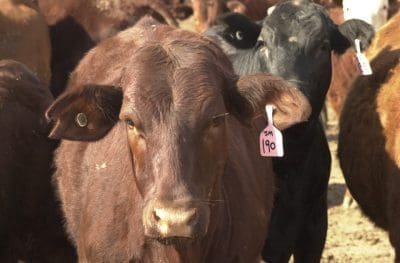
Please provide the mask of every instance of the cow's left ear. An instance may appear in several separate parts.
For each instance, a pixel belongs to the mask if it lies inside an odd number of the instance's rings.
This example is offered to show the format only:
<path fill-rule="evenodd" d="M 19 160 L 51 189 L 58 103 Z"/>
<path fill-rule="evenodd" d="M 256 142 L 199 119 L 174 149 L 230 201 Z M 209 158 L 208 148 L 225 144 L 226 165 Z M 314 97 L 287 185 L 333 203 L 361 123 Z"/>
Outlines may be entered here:
<path fill-rule="evenodd" d="M 258 115 L 264 114 L 265 104 L 271 104 L 275 106 L 274 117 L 274 125 L 281 130 L 285 129 L 293 125 L 308 120 L 312 110 L 309 102 L 302 92 L 292 86 L 286 81 L 278 77 L 263 73 L 258 74 L 243 76 L 237 81 L 235 87 L 228 89 L 225 95 L 225 104 L 229 112 L 237 117 L 241 121 L 245 123 L 250 123 L 251 119 Z"/>
<path fill-rule="evenodd" d="M 335 26 L 335 28 L 331 36 L 331 41 L 332 49 L 336 52 L 334 53 L 342 54 L 349 48 L 355 45 L 354 43 L 355 39 L 360 39 L 361 50 L 366 49 L 371 43 L 375 34 L 374 28 L 369 24 L 361 20 L 357 19 L 351 19 L 346 21 L 339 26 Z"/>
<path fill-rule="evenodd" d="M 88 85 L 83 87 L 78 91 L 67 92 L 63 94 L 52 103 L 46 113 L 46 118 L 55 124 L 49 136 L 54 139 L 62 139 L 82 141 L 92 141 L 100 139 L 105 136 L 118 120 L 118 118 L 122 102 L 122 89 L 111 86 Z"/>

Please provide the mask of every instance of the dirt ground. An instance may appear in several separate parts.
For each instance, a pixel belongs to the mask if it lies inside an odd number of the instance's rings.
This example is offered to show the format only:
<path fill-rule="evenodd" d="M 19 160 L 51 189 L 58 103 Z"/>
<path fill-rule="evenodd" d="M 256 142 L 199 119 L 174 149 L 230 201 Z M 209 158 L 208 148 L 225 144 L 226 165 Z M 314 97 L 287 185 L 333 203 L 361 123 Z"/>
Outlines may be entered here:
<path fill-rule="evenodd" d="M 329 207 L 328 214 L 328 230 L 327 239 L 321 262 L 326 263 L 365 263 L 369 262 L 374 263 L 389 263 L 394 261 L 394 252 L 389 242 L 387 233 L 376 227 L 360 211 L 356 205 L 346 208 L 342 206 L 345 190 L 345 182 L 336 156 L 338 127 L 336 119 L 333 112 L 328 111 L 331 120 L 328 125 L 327 134 L 328 139 L 333 161 L 328 193 L 328 203 Z"/>
<path fill-rule="evenodd" d="M 332 156 L 332 167 L 329 185 L 328 196 L 328 230 L 326 243 L 322 258 L 320 263 L 389 263 L 394 261 L 394 252 L 389 242 L 387 233 L 376 227 L 361 212 L 356 204 L 349 207 L 343 207 L 342 204 L 346 189 L 344 179 L 336 157 L 337 147 L 338 123 L 334 112 L 328 107 L 328 127 L 326 131 Z M 194 20 L 191 18 L 182 22 L 181 27 L 188 30 L 193 30 Z"/>

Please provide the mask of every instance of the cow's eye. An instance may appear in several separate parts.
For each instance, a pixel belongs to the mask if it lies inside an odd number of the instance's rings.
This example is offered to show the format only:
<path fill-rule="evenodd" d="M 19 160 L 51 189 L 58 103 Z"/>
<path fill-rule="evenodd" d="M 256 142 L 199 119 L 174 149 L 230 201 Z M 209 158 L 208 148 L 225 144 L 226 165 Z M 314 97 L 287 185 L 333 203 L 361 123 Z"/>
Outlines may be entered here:
<path fill-rule="evenodd" d="M 125 122 L 127 125 L 129 129 L 133 129 L 135 127 L 134 122 L 130 119 L 126 119 Z"/>
<path fill-rule="evenodd" d="M 328 41 L 324 41 L 320 46 L 321 47 L 319 47 L 321 51 L 326 52 L 330 51 L 331 47 L 330 48 L 330 43 Z"/>
<path fill-rule="evenodd" d="M 241 40 L 243 40 L 243 32 L 239 30 L 237 31 L 236 31 L 235 35 L 236 39 Z"/>
<path fill-rule="evenodd" d="M 220 114 L 213 117 L 211 121 L 211 127 L 217 127 L 223 124 L 225 120 L 225 117 L 230 113 L 222 113 L 224 114 Z"/>

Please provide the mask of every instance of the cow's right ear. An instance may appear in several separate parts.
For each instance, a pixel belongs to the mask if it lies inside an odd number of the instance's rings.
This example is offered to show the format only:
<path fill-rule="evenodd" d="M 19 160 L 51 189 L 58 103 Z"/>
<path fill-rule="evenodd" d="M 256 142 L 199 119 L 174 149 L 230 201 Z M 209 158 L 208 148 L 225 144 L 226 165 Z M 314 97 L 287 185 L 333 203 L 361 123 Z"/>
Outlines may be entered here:
<path fill-rule="evenodd" d="M 49 136 L 54 139 L 62 139 L 82 141 L 92 141 L 100 139 L 106 135 L 118 120 L 118 118 L 122 102 L 122 89 L 111 86 L 87 85 L 78 91 L 68 92 L 65 93 L 55 100 L 46 112 L 46 118 L 55 124 Z"/>
<path fill-rule="evenodd" d="M 265 105 L 270 104 L 274 106 L 274 125 L 281 130 L 285 129 L 295 124 L 306 121 L 309 117 L 312 111 L 310 103 L 304 94 L 299 90 L 286 81 L 281 78 L 264 73 L 243 76 L 237 81 L 233 88 L 228 89 L 224 97 L 227 110 L 244 124 L 249 124 L 251 119 L 259 115 L 264 114 L 265 110 Z"/>

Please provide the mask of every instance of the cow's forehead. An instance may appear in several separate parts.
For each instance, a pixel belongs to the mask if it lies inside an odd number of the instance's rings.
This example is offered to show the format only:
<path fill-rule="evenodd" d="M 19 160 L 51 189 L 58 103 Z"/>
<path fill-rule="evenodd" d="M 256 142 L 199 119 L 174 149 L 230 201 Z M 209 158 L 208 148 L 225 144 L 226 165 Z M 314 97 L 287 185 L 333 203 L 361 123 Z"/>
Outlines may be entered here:
<path fill-rule="evenodd" d="M 322 6 L 307 2 L 299 4 L 294 4 L 290 2 L 284 2 L 276 7 L 272 14 L 265 19 L 263 23 L 263 27 L 268 27 L 281 35 L 291 34 L 289 35 L 301 34 L 314 34 L 318 32 L 329 34 L 331 27 L 333 23 L 330 19 L 328 14 Z"/>
<path fill-rule="evenodd" d="M 190 65 L 182 65 L 179 56 L 184 56 L 184 54 L 177 54 L 159 45 L 145 47 L 137 52 L 125 71 L 122 84 L 124 91 L 124 104 L 122 110 L 128 112 L 131 110 L 140 115 L 141 119 L 154 120 L 168 120 L 172 114 L 176 118 L 180 118 L 186 122 L 201 122 L 205 121 L 215 114 L 222 113 L 225 109 L 222 97 L 222 91 L 224 83 L 224 77 L 219 71 L 217 66 L 205 57 L 200 57 Z"/>

